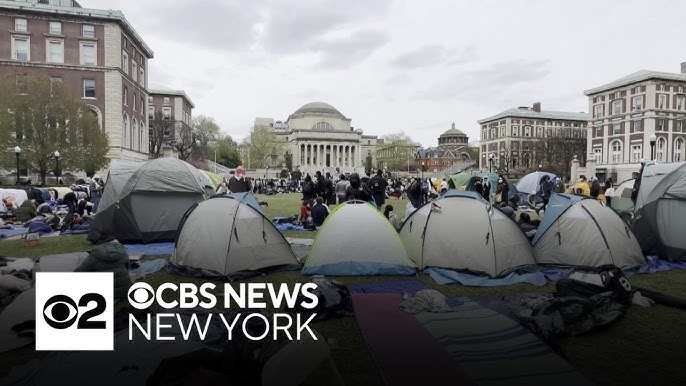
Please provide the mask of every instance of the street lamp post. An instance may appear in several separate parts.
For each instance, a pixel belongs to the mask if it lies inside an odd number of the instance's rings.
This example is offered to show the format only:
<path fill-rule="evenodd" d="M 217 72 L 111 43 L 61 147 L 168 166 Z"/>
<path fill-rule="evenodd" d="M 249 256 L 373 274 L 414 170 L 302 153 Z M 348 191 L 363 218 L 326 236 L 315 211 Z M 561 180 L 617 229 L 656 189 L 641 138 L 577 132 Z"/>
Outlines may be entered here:
<path fill-rule="evenodd" d="M 489 155 L 489 173 L 492 173 L 492 169 L 494 161 L 495 154 L 491 153 Z"/>
<path fill-rule="evenodd" d="M 55 173 L 56 179 L 56 183 L 59 183 L 59 162 L 60 154 L 58 150 L 57 149 L 54 153 L 54 155 L 56 163 Z"/>
<path fill-rule="evenodd" d="M 16 181 L 16 185 L 19 185 L 20 181 L 19 163 L 19 159 L 21 151 L 21 149 L 19 146 L 15 146 L 14 150 L 16 157 L 17 176 Z"/>
<path fill-rule="evenodd" d="M 424 179 L 423 174 L 424 172 L 425 162 L 422 162 L 421 165 L 421 177 L 422 181 Z"/>
<path fill-rule="evenodd" d="M 542 164 L 539 164 L 538 167 L 538 171 L 540 172 L 542 168 Z"/>
<path fill-rule="evenodd" d="M 655 156 L 654 152 L 655 148 L 656 140 L 657 139 L 655 134 L 652 134 L 649 138 L 649 140 L 651 148 L 651 160 L 653 161 L 655 160 Z"/>

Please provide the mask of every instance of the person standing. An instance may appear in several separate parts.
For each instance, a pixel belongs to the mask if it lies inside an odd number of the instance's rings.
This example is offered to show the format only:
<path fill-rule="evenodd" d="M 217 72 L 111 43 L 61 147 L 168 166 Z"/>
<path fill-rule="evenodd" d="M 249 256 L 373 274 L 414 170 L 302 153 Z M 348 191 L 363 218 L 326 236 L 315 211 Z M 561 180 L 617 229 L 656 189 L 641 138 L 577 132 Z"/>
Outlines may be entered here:
<path fill-rule="evenodd" d="M 597 199 L 600 194 L 600 185 L 597 176 L 593 176 L 591 180 L 590 191 L 590 196 L 595 199 Z"/>
<path fill-rule="evenodd" d="M 337 183 L 335 188 L 338 201 L 338 204 L 341 204 L 346 201 L 346 193 L 347 189 L 350 185 L 349 181 L 347 181 L 345 174 L 341 174 L 340 179 Z"/>
<path fill-rule="evenodd" d="M 245 169 L 242 165 L 236 168 L 234 176 L 229 179 L 228 186 L 228 190 L 233 193 L 246 192 L 250 192 L 251 190 L 250 182 L 246 175 Z"/>
<path fill-rule="evenodd" d="M 315 184 L 312 180 L 312 177 L 308 174 L 307 174 L 302 185 L 302 192 L 303 200 L 309 200 L 307 201 L 314 199 L 316 196 L 316 188 Z"/>
<path fill-rule="evenodd" d="M 482 196 L 486 201 L 490 202 L 490 197 L 491 187 L 490 182 L 488 176 L 483 177 L 482 186 Z"/>
<path fill-rule="evenodd" d="M 509 187 L 506 182 L 502 174 L 498 175 L 498 183 L 496 189 L 494 200 L 495 204 L 507 203 L 509 196 Z"/>
<path fill-rule="evenodd" d="M 377 174 L 371 178 L 369 182 L 372 193 L 373 198 L 375 202 L 377 209 L 380 210 L 385 203 L 386 189 L 387 185 L 387 181 L 383 178 L 383 174 L 382 170 L 377 170 Z"/>

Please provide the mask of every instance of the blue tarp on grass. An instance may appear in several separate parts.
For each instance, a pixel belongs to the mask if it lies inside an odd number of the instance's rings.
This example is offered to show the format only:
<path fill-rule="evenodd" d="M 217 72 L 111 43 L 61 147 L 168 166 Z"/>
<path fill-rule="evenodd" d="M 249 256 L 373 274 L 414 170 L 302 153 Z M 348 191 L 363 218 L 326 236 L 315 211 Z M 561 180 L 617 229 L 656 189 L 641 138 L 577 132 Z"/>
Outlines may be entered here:
<path fill-rule="evenodd" d="M 172 255 L 174 248 L 174 242 L 165 242 L 163 243 L 141 244 L 125 244 L 127 251 L 130 255 L 144 255 L 148 256 L 153 255 Z"/>

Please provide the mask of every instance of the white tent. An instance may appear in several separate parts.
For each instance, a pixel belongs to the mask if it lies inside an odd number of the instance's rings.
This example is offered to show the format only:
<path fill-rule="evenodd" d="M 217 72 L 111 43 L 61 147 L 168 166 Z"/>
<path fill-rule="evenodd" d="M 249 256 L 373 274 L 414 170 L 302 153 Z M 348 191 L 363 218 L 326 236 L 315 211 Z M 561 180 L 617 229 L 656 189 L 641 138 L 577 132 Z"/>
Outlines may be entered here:
<path fill-rule="evenodd" d="M 397 232 L 391 223 L 374 207 L 367 203 L 346 203 L 336 208 L 329 216 L 321 228 L 314 242 L 303 269 L 303 275 L 359 276 L 364 275 L 410 275 L 415 273 L 414 265 L 410 260 Z"/>
<path fill-rule="evenodd" d="M 423 206 L 409 217 L 400 231 L 400 236 L 412 260 L 421 268 L 434 267 L 485 273 L 493 277 L 501 276 L 517 267 L 536 264 L 533 252 L 527 239 L 516 223 L 484 201 L 477 193 L 451 190 L 440 199 Z"/>
<path fill-rule="evenodd" d="M 184 216 L 179 227 L 179 232 L 171 262 L 182 266 L 214 272 L 221 276 L 234 277 L 247 273 L 285 265 L 299 264 L 286 239 L 262 213 L 246 202 L 228 195 L 217 195 L 192 207 Z"/>

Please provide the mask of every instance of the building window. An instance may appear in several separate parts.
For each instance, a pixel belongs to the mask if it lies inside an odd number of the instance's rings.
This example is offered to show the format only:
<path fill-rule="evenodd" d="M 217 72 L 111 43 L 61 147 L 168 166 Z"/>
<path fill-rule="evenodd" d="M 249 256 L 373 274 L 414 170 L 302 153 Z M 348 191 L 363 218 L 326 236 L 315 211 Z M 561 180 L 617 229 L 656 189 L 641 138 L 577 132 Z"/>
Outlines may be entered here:
<path fill-rule="evenodd" d="M 168 105 L 172 104 L 170 102 L 170 97 L 164 97 L 163 102 L 164 105 Z"/>
<path fill-rule="evenodd" d="M 128 106 L 128 91 L 127 87 L 124 87 L 123 90 L 123 104 L 124 106 Z"/>
<path fill-rule="evenodd" d="M 129 72 L 129 65 L 128 54 L 124 51 L 122 54 L 122 67 L 125 74 L 128 74 Z"/>
<path fill-rule="evenodd" d="M 96 87 L 95 80 L 93 79 L 84 79 L 83 82 L 83 96 L 84 98 L 95 99 L 96 95 Z"/>
<path fill-rule="evenodd" d="M 612 107 L 613 115 L 617 115 L 622 114 L 622 105 L 623 101 L 621 100 L 615 100 L 613 101 L 612 102 Z"/>
<path fill-rule="evenodd" d="M 64 63 L 64 41 L 60 39 L 48 39 L 46 47 L 47 52 L 46 53 L 46 61 L 52 63 Z"/>
<path fill-rule="evenodd" d="M 525 130 L 524 135 L 526 137 L 531 137 L 531 127 L 529 126 L 527 126 L 523 129 Z"/>
<path fill-rule="evenodd" d="M 637 96 L 632 98 L 632 110 L 635 111 L 641 111 L 643 107 L 643 96 Z"/>
<path fill-rule="evenodd" d="M 163 119 L 168 120 L 172 119 L 171 118 L 171 107 L 163 107 Z"/>
<path fill-rule="evenodd" d="M 518 126 L 512 126 L 512 136 L 518 136 L 519 130 Z"/>
<path fill-rule="evenodd" d="M 333 126 L 329 123 L 327 122 L 321 121 L 312 126 L 312 130 L 319 131 L 329 131 L 334 130 Z"/>
<path fill-rule="evenodd" d="M 634 133 L 643 131 L 642 130 L 642 122 L 641 120 L 637 120 L 632 122 L 632 126 L 633 130 Z"/>
<path fill-rule="evenodd" d="M 661 131 L 665 131 L 666 126 L 665 121 L 664 119 L 658 119 L 657 122 L 657 126 L 656 130 Z"/>
<path fill-rule="evenodd" d="M 594 106 L 594 118 L 598 119 L 603 117 L 604 115 L 604 105 L 600 104 L 602 105 L 598 105 Z"/>
<path fill-rule="evenodd" d="M 62 33 L 62 26 L 61 22 L 50 22 L 49 25 L 49 33 L 55 35 L 61 35 Z"/>
<path fill-rule="evenodd" d="M 597 148 L 593 150 L 593 152 L 594 158 L 597 164 L 601 164 L 602 162 L 602 150 L 601 148 Z"/>
<path fill-rule="evenodd" d="M 657 141 L 656 146 L 656 161 L 658 162 L 662 162 L 666 159 L 665 155 L 666 145 L 666 141 L 664 137 L 660 137 Z"/>
<path fill-rule="evenodd" d="M 133 95 L 133 101 L 132 99 L 133 105 L 133 111 L 137 111 L 137 96 L 135 92 Z"/>
<path fill-rule="evenodd" d="M 154 103 L 154 97 L 152 96 L 148 96 L 148 104 L 151 105 Z"/>
<path fill-rule="evenodd" d="M 17 18 L 15 20 L 15 31 L 27 31 L 27 19 Z"/>
<path fill-rule="evenodd" d="M 683 126 L 684 121 L 680 120 L 678 121 L 676 121 L 676 125 L 674 131 L 677 132 L 684 132 L 684 124 Z"/>
<path fill-rule="evenodd" d="M 496 137 L 496 131 L 495 129 L 491 129 L 490 138 L 491 139 L 497 138 Z"/>
<path fill-rule="evenodd" d="M 144 122 L 140 122 L 139 134 L 138 147 L 138 151 L 144 152 L 143 146 L 144 142 L 144 131 L 145 127 Z"/>
<path fill-rule="evenodd" d="M 141 66 L 140 71 L 139 83 L 142 85 L 145 85 L 145 71 Z"/>
<path fill-rule="evenodd" d="M 621 125 L 619 124 L 613 124 L 612 127 L 612 134 L 615 135 L 620 135 L 621 133 Z"/>
<path fill-rule="evenodd" d="M 659 94 L 658 97 L 658 109 L 666 109 L 667 103 L 667 95 L 663 94 Z"/>
<path fill-rule="evenodd" d="M 122 147 L 126 147 L 127 142 L 128 144 L 129 126 L 129 121 L 128 117 L 125 113 L 123 116 L 122 137 Z"/>
<path fill-rule="evenodd" d="M 138 137 L 134 134 L 137 132 L 138 126 L 137 120 L 134 117 L 132 120 L 130 131 L 131 130 L 129 137 L 129 148 L 133 150 L 138 146 L 135 142 L 136 137 Z"/>
<path fill-rule="evenodd" d="M 482 140 L 486 140 L 487 138 L 487 132 L 488 131 L 484 130 L 482 132 Z"/>
<path fill-rule="evenodd" d="M 93 25 L 83 25 L 82 28 L 82 36 L 88 38 L 95 38 L 95 29 Z"/>
<path fill-rule="evenodd" d="M 603 135 L 603 130 L 602 126 L 600 126 L 595 128 L 595 137 L 602 137 Z"/>
<path fill-rule="evenodd" d="M 501 138 L 506 137 L 506 126 L 505 128 L 504 126 L 500 128 L 500 136 Z"/>
<path fill-rule="evenodd" d="M 665 91 L 667 90 L 667 86 L 664 84 L 660 84 L 659 87 L 659 91 Z"/>
<path fill-rule="evenodd" d="M 144 114 L 145 106 L 144 98 L 142 96 L 140 99 L 140 107 L 141 115 L 143 115 Z"/>
<path fill-rule="evenodd" d="M 632 158 L 632 162 L 635 163 L 639 163 L 642 157 L 642 146 L 640 145 L 632 145 L 632 152 L 631 150 Z"/>
<path fill-rule="evenodd" d="M 12 45 L 12 59 L 16 60 L 25 61 L 30 61 L 30 37 L 25 37 L 13 36 L 11 41 Z"/>
<path fill-rule="evenodd" d="M 679 110 L 684 110 L 684 106 L 685 98 L 683 95 L 678 95 L 676 98 L 676 109 Z"/>
<path fill-rule="evenodd" d="M 97 65 L 97 43 L 93 42 L 80 42 L 80 65 L 95 66 Z"/>
<path fill-rule="evenodd" d="M 618 140 L 616 140 L 610 143 L 610 149 L 612 164 L 618 164 L 622 163 L 622 142 Z"/>
<path fill-rule="evenodd" d="M 684 139 L 680 137 L 675 139 L 674 144 L 673 158 L 673 162 L 681 162 L 686 158 L 684 155 L 684 149 L 685 151 L 684 143 Z"/>
<path fill-rule="evenodd" d="M 148 115 L 150 120 L 154 119 L 155 112 L 155 108 L 154 105 L 149 105 L 148 108 Z"/>
<path fill-rule="evenodd" d="M 135 82 L 138 82 L 138 70 L 136 61 L 132 61 L 132 65 L 131 74 L 132 77 Z"/>

